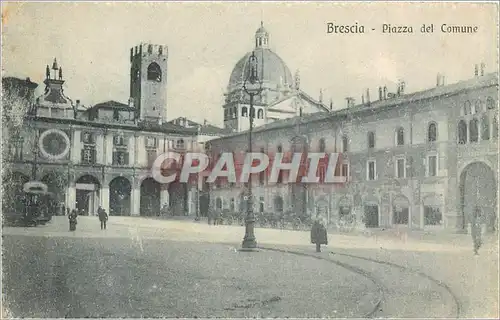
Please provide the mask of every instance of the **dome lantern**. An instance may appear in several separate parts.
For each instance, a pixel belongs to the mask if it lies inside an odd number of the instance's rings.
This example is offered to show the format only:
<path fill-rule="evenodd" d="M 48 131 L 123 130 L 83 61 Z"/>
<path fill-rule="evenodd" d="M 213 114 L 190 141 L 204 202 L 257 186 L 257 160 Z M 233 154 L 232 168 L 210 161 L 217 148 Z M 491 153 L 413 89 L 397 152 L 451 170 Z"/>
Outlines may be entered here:
<path fill-rule="evenodd" d="M 256 30 L 255 39 L 256 48 L 268 48 L 269 44 L 269 34 L 267 30 L 263 27 L 263 21 L 261 21 L 261 25 L 257 31 Z"/>

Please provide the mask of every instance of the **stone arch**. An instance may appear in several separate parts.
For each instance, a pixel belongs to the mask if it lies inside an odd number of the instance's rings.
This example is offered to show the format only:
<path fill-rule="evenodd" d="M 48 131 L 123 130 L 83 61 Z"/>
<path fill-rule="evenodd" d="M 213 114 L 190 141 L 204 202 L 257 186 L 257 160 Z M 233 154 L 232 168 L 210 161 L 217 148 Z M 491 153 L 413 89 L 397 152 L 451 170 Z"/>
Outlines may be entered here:
<path fill-rule="evenodd" d="M 131 195 L 132 185 L 130 180 L 122 176 L 118 176 L 111 180 L 109 184 L 109 215 L 130 215 L 131 209 Z"/>
<path fill-rule="evenodd" d="M 280 195 L 276 195 L 274 198 L 274 209 L 276 213 L 281 214 L 284 212 L 284 201 L 282 196 Z"/>
<path fill-rule="evenodd" d="M 141 181 L 140 186 L 140 216 L 156 216 L 160 214 L 161 206 L 161 184 L 151 177 L 147 177 Z"/>
<path fill-rule="evenodd" d="M 215 200 L 215 209 L 219 211 L 222 210 L 223 206 L 223 202 L 221 197 L 217 197 Z"/>
<path fill-rule="evenodd" d="M 362 220 L 367 228 L 372 228 L 379 227 L 380 223 L 380 201 L 375 195 L 364 196 L 362 201 L 363 205 L 363 216 Z"/>
<path fill-rule="evenodd" d="M 327 197 L 324 195 L 320 195 L 315 198 L 314 205 L 315 213 L 315 217 L 318 218 L 324 219 L 324 221 L 329 221 L 330 216 L 329 211 L 329 203 Z"/>
<path fill-rule="evenodd" d="M 101 184 L 98 178 L 90 174 L 83 174 L 75 181 L 76 193 L 76 202 L 75 207 L 80 215 L 96 215 L 100 203 L 99 199 Z"/>
<path fill-rule="evenodd" d="M 482 161 L 473 161 L 464 166 L 460 172 L 459 191 L 460 207 L 462 219 L 460 226 L 464 229 L 471 220 L 472 212 L 477 207 L 481 208 L 482 223 L 486 224 L 488 231 L 493 231 L 497 229 L 496 220 L 497 222 L 497 190 L 498 186 L 495 177 L 495 173 L 487 163 Z"/>
<path fill-rule="evenodd" d="M 444 200 L 442 195 L 434 194 L 429 194 L 422 199 L 424 225 L 424 227 L 429 226 L 442 226 L 444 223 L 444 214 L 443 216 L 444 208 Z"/>
<path fill-rule="evenodd" d="M 153 62 L 148 66 L 147 71 L 147 80 L 155 81 L 157 82 L 161 82 L 162 80 L 162 73 L 161 68 L 156 62 Z"/>
<path fill-rule="evenodd" d="M 392 220 L 393 225 L 409 225 L 410 217 L 410 203 L 407 197 L 402 194 L 398 194 L 393 198 L 392 205 L 392 213 L 393 211 Z"/>
<path fill-rule="evenodd" d="M 341 197 L 338 202 L 338 209 L 339 217 L 346 215 L 348 215 L 352 213 L 352 200 L 347 196 L 345 195 Z"/>
<path fill-rule="evenodd" d="M 170 210 L 173 215 L 186 215 L 188 208 L 188 183 L 182 183 L 178 181 L 174 181 L 168 185 L 169 202 L 168 202 Z"/>

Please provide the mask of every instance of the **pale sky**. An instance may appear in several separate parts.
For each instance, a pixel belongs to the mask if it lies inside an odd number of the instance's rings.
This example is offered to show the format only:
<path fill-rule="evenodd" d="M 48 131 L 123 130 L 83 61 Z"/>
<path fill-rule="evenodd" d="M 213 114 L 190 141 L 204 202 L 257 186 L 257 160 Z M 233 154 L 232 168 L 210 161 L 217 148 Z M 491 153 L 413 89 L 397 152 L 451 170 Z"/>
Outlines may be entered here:
<path fill-rule="evenodd" d="M 496 4 L 439 3 L 352 3 L 348 4 L 322 3 L 213 3 L 116 3 L 2 3 L 2 52 L 3 76 L 29 77 L 39 84 L 39 92 L 44 90 L 45 67 L 56 57 L 63 70 L 65 81 L 65 93 L 74 100 L 79 99 L 87 106 L 109 100 L 115 100 L 126 103 L 129 97 L 129 49 L 141 42 L 163 44 L 169 46 L 167 120 L 182 116 L 201 122 L 205 119 L 222 127 L 223 114 L 222 110 L 223 98 L 232 68 L 239 59 L 254 47 L 254 34 L 263 18 L 266 29 L 270 32 L 270 47 L 285 61 L 292 73 L 299 69 L 301 77 L 301 89 L 317 99 L 322 87 L 325 103 L 332 98 L 336 109 L 345 106 L 345 97 L 353 95 L 359 103 L 366 88 L 370 88 L 372 100 L 377 96 L 377 87 L 385 85 L 393 92 L 398 79 L 405 79 L 407 93 L 435 86 L 437 72 L 445 75 L 447 84 L 474 77 L 474 64 L 486 63 L 486 72 L 498 71 L 497 46 L 497 8 Z M 351 25 L 357 23 L 365 26 L 365 34 L 327 34 L 327 22 Z M 461 25 L 478 25 L 478 32 L 474 34 L 442 34 L 439 29 L 442 23 Z M 415 34 L 382 34 L 381 29 L 383 23 L 412 26 Z M 434 24 L 434 34 L 420 34 L 420 27 L 424 24 Z"/>

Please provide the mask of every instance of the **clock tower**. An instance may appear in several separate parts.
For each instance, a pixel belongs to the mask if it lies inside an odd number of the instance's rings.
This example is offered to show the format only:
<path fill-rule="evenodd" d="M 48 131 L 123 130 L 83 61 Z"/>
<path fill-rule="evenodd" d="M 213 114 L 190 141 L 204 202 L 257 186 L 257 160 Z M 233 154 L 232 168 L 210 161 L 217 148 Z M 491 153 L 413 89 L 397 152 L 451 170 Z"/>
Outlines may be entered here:
<path fill-rule="evenodd" d="M 141 44 L 130 49 L 131 74 L 130 75 L 130 96 L 133 100 L 133 104 L 136 110 L 136 119 L 160 122 L 166 121 L 167 97 L 167 73 L 168 47 L 163 45 Z"/>

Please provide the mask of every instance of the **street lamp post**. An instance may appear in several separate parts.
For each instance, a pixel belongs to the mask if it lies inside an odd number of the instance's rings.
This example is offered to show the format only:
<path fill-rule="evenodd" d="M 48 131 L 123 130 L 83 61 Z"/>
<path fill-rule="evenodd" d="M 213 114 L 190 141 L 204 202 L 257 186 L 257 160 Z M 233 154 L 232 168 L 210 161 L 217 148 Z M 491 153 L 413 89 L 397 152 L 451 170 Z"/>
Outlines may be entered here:
<path fill-rule="evenodd" d="M 250 105 L 248 114 L 249 118 L 248 145 L 248 153 L 252 153 L 252 139 L 253 119 L 255 115 L 254 105 L 254 96 L 259 95 L 262 91 L 262 83 L 259 79 L 257 72 L 257 59 L 253 51 L 252 54 L 249 58 L 249 70 L 243 86 L 244 91 L 249 95 L 250 99 L 249 105 Z M 245 223 L 245 235 L 242 244 L 242 249 L 253 249 L 257 247 L 256 239 L 254 233 L 255 218 L 253 210 L 252 180 L 250 175 L 249 181 L 247 183 L 247 209 Z"/>

